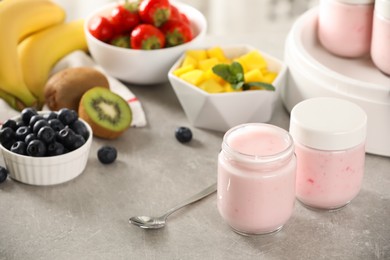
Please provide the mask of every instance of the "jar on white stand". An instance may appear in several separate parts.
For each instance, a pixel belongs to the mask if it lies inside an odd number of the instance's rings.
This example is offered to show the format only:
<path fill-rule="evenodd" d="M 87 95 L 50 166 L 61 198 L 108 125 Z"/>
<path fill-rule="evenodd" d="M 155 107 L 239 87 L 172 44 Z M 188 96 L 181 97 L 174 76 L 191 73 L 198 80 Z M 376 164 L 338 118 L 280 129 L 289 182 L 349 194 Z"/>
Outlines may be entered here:
<path fill-rule="evenodd" d="M 318 22 L 318 38 L 323 47 L 335 55 L 348 58 L 355 58 L 364 56 L 370 54 L 371 39 L 372 31 L 372 24 L 374 5 L 374 0 L 321 0 L 320 4 Z"/>
<path fill-rule="evenodd" d="M 390 76 L 390 0 L 376 0 L 375 5 L 373 23 L 373 28 L 371 48 L 371 56 L 374 63 L 381 71 Z"/>
<path fill-rule="evenodd" d="M 365 157 L 365 149 L 367 118 L 365 111 L 355 104 L 346 100 L 335 98 L 322 97 L 307 99 L 297 104 L 291 111 L 290 132 L 294 140 L 297 160 L 296 195 L 298 200 L 308 207 L 322 209 L 337 209 L 346 205 L 357 196 L 361 188 L 364 173 Z"/>

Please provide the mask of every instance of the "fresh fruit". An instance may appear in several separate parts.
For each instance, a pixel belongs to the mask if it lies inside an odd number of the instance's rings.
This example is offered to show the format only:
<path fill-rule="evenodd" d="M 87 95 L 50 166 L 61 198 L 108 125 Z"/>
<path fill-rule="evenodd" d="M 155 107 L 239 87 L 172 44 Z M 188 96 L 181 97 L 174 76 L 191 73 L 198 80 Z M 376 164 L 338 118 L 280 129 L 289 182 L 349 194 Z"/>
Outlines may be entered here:
<path fill-rule="evenodd" d="M 46 155 L 46 146 L 43 141 L 39 140 L 32 140 L 27 146 L 27 155 L 35 157 L 42 157 Z"/>
<path fill-rule="evenodd" d="M 167 0 L 141 0 L 140 4 L 139 5 L 139 14 L 142 21 L 149 24 L 152 24 L 157 27 L 161 26 L 164 23 L 169 19 L 171 10 L 169 1 Z"/>
<path fill-rule="evenodd" d="M 75 50 L 80 50 L 87 51 L 87 45 L 83 28 L 84 22 L 83 20 L 77 20 L 66 23 L 60 24 L 43 30 L 28 37 L 18 45 L 18 53 L 19 61 L 21 65 L 23 74 L 23 78 L 28 88 L 38 99 L 39 105 L 43 105 L 45 101 L 44 96 L 44 88 L 52 68 L 61 58 Z"/>
<path fill-rule="evenodd" d="M 30 122 L 30 120 L 33 116 L 38 115 L 35 109 L 34 109 L 30 107 L 26 108 L 24 108 L 21 112 L 21 116 L 22 120 L 24 123 L 24 124 L 28 125 Z"/>
<path fill-rule="evenodd" d="M 93 18 L 89 26 L 89 32 L 96 38 L 101 41 L 106 42 L 110 41 L 114 36 L 115 34 L 114 27 L 113 25 L 108 18 L 102 16 L 98 16 L 98 17 Z"/>
<path fill-rule="evenodd" d="M 10 151 L 21 155 L 25 155 L 26 154 L 26 150 L 27 146 L 25 142 L 21 141 L 18 141 L 16 142 L 11 146 Z"/>
<path fill-rule="evenodd" d="M 63 108 L 58 111 L 58 120 L 59 120 L 65 125 L 69 125 L 76 121 L 78 119 L 78 115 L 76 111 L 74 110 L 69 109 L 65 108 Z"/>
<path fill-rule="evenodd" d="M 109 81 L 105 75 L 96 69 L 89 67 L 76 67 L 64 69 L 58 72 L 49 78 L 44 87 L 44 94 L 46 103 L 49 108 L 54 111 L 58 111 L 62 108 L 66 108 L 77 111 L 81 97 L 88 89 L 98 86 L 109 88 Z"/>
<path fill-rule="evenodd" d="M 134 28 L 134 29 L 131 33 L 130 39 L 131 43 L 131 48 L 136 49 L 150 50 L 155 49 L 160 49 L 165 47 L 165 37 L 164 35 L 158 28 L 148 24 L 141 24 Z"/>
<path fill-rule="evenodd" d="M 103 146 L 98 150 L 97 155 L 99 161 L 104 164 L 109 164 L 113 163 L 116 159 L 117 157 L 117 151 L 115 147 L 109 146 Z"/>
<path fill-rule="evenodd" d="M 23 80 L 23 75 L 22 68 L 18 60 L 17 49 L 18 42 L 25 38 L 26 36 L 53 25 L 63 22 L 65 18 L 65 12 L 60 6 L 51 1 L 45 0 L 37 0 L 33 3 L 29 0 L 15 0 L 11 1 L 0 1 L 0 35 L 8 35 L 2 38 L 0 45 L 0 97 L 4 99 L 9 105 L 15 109 L 20 110 L 27 106 L 34 106 L 37 102 L 36 98 L 31 92 Z"/>
<path fill-rule="evenodd" d="M 11 127 L 4 127 L 0 128 L 0 142 L 4 147 L 12 152 L 25 155 L 37 157 L 60 155 L 76 149 L 84 145 L 89 136 L 89 132 L 85 123 L 78 119 L 77 112 L 64 109 L 57 114 L 54 111 L 43 116 L 32 109 L 26 109 L 24 116 L 35 114 L 30 118 L 30 125 L 18 124 L 23 121 L 17 121 L 17 127 L 15 132 Z M 70 124 L 68 125 L 63 123 L 59 118 Z"/>
<path fill-rule="evenodd" d="M 111 12 L 111 22 L 114 27 L 116 32 L 119 33 L 129 32 L 134 28 L 140 23 L 140 19 L 137 8 L 138 8 L 137 4 L 138 3 L 125 1 L 124 5 L 118 4 Z"/>
<path fill-rule="evenodd" d="M 219 93 L 236 91 L 257 90 L 276 90 L 272 84 L 278 73 L 268 70 L 266 59 L 256 50 L 250 51 L 240 56 L 229 59 L 220 47 L 216 46 L 208 49 L 190 50 L 186 50 L 182 63 L 173 73 L 175 75 L 191 84 L 196 86 L 209 93 Z"/>
<path fill-rule="evenodd" d="M 123 98 L 107 89 L 100 87 L 96 87 L 87 91 L 82 97 L 79 108 L 79 117 L 85 120 L 91 127 L 95 136 L 108 139 L 113 139 L 119 137 L 130 126 L 132 119 L 132 112 L 127 102 Z"/>
<path fill-rule="evenodd" d="M 162 25 L 161 30 L 164 33 L 166 42 L 166 46 L 169 47 L 176 46 L 190 41 L 193 39 L 193 35 L 191 27 L 186 23 L 185 23 L 180 20 L 170 20 L 168 21 Z"/>
<path fill-rule="evenodd" d="M 0 167 L 0 183 L 2 183 L 6 180 L 8 175 L 8 171 L 5 167 L 1 166 Z"/>
<path fill-rule="evenodd" d="M 178 141 L 182 143 L 186 143 L 192 140 L 192 131 L 187 127 L 180 127 L 175 130 L 175 136 Z"/>
<path fill-rule="evenodd" d="M 17 125 L 16 121 L 11 119 L 7 119 L 2 125 L 2 127 L 9 127 L 15 131 L 17 129 Z"/>

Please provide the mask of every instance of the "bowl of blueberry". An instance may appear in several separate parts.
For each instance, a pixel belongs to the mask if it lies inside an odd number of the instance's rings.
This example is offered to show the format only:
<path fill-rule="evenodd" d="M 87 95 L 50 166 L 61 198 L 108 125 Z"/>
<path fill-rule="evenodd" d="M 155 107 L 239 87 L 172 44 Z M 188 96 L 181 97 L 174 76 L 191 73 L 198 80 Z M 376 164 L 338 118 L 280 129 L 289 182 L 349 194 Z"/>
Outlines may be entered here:
<path fill-rule="evenodd" d="M 64 108 L 58 111 L 37 111 L 31 108 L 26 108 L 21 112 L 20 116 L 9 119 L 2 124 L 0 130 L 0 147 L 9 176 L 13 179 L 27 184 L 36 185 L 52 185 L 66 182 L 80 175 L 85 168 L 88 158 L 93 136 L 91 127 L 79 117 L 76 111 Z"/>

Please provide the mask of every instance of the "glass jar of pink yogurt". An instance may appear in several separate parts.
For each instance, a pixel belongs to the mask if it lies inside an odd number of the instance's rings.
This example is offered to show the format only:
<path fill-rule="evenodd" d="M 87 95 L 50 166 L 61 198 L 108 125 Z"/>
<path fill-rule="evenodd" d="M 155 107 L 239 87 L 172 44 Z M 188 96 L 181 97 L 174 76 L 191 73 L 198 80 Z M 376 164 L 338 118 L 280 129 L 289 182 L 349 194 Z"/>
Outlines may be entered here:
<path fill-rule="evenodd" d="M 222 217 L 238 234 L 265 234 L 280 230 L 292 215 L 295 198 L 295 191 L 296 159 L 294 153 L 294 146 L 292 138 L 286 130 L 273 125 L 257 123 L 238 125 L 227 131 L 223 138 L 222 149 L 218 158 L 218 176 L 217 203 L 219 212 Z"/>
<path fill-rule="evenodd" d="M 296 193 L 298 200 L 308 207 L 323 209 L 337 209 L 346 205 L 357 196 L 361 188 L 364 173 L 366 132 L 367 118 L 365 111 L 355 104 L 346 100 L 335 98 L 321 97 L 308 99 L 297 104 L 291 111 L 290 126 L 290 133 L 294 139 L 297 162 Z"/>
<path fill-rule="evenodd" d="M 320 42 L 329 52 L 342 57 L 355 58 L 367 55 L 370 53 L 371 38 L 372 30 L 372 24 L 374 5 L 374 0 L 321 0 L 320 4 L 318 22 L 318 37 Z"/>

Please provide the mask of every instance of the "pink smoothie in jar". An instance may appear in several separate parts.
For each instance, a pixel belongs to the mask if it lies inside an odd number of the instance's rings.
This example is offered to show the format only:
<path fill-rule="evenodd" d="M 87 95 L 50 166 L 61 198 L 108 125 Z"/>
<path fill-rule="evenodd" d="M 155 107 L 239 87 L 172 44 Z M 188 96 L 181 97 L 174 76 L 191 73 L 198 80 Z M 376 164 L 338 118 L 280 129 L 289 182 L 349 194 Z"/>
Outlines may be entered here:
<path fill-rule="evenodd" d="M 372 24 L 374 5 L 374 0 L 321 0 L 320 4 L 318 22 L 318 37 L 322 45 L 330 52 L 341 57 L 354 58 L 363 56 L 370 53 L 371 38 L 372 30 Z"/>
<path fill-rule="evenodd" d="M 297 159 L 296 193 L 298 200 L 309 207 L 325 209 L 335 209 L 343 207 L 358 195 L 362 185 L 365 157 L 365 143 L 367 118 L 366 114 L 360 107 L 353 103 L 345 100 L 333 98 L 313 98 L 301 102 L 295 106 L 291 112 L 290 131 L 295 143 L 295 152 Z"/>
<path fill-rule="evenodd" d="M 219 212 L 223 219 L 237 232 L 243 234 L 263 234 L 280 230 L 292 215 L 295 198 L 295 183 L 296 161 L 294 153 L 294 147 L 292 139 L 288 132 L 278 127 L 266 124 L 251 123 L 237 126 L 231 129 L 225 134 L 218 160 L 218 199 L 217 203 Z"/>
<path fill-rule="evenodd" d="M 390 76 L 390 0 L 377 0 L 375 3 L 372 40 L 371 49 L 371 56 L 374 63 L 381 71 Z"/>

